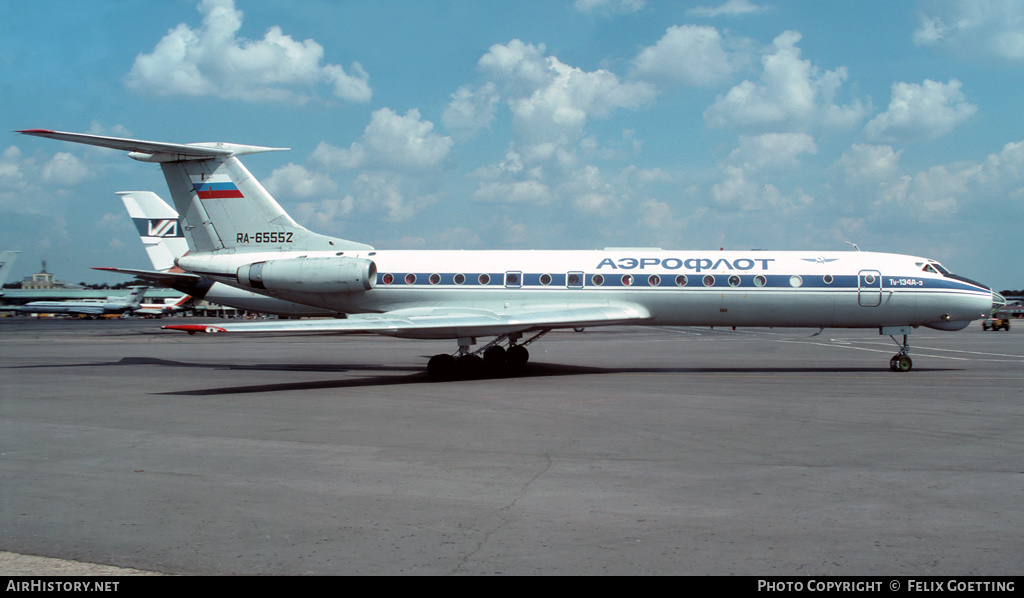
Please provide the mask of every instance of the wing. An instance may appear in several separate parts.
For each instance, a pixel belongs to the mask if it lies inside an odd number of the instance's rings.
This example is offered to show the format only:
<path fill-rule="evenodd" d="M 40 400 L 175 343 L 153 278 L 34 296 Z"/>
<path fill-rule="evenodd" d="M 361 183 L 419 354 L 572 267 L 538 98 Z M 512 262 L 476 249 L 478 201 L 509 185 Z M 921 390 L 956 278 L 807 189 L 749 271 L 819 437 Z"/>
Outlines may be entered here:
<path fill-rule="evenodd" d="M 183 272 L 157 271 L 141 270 L 106 267 L 94 267 L 93 269 L 131 275 L 140 279 L 168 286 L 178 283 L 194 283 L 200 281 L 201 277 L 194 274 Z"/>
<path fill-rule="evenodd" d="M 640 322 L 651 317 L 646 308 L 632 303 L 569 306 L 563 305 L 541 306 L 498 312 L 479 309 L 453 308 L 419 308 L 393 311 L 381 314 L 356 314 L 343 319 L 278 320 L 269 321 L 229 323 L 213 325 L 192 324 L 163 326 L 164 329 L 179 330 L 193 334 L 197 332 L 264 332 L 330 334 L 349 334 L 368 333 L 416 339 L 444 339 L 493 336 L 543 329 L 602 326 Z"/>

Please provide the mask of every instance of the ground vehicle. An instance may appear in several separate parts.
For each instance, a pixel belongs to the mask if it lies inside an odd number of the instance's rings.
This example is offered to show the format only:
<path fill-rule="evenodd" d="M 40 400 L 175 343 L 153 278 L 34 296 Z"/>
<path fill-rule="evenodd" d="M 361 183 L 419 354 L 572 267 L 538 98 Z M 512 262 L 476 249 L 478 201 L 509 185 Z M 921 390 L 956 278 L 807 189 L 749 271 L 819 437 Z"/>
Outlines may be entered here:
<path fill-rule="evenodd" d="M 1001 329 L 1008 331 L 1010 328 L 1010 323 L 1009 314 L 1004 312 L 998 312 L 983 320 L 982 324 L 983 330 L 990 330 L 995 331 Z"/>

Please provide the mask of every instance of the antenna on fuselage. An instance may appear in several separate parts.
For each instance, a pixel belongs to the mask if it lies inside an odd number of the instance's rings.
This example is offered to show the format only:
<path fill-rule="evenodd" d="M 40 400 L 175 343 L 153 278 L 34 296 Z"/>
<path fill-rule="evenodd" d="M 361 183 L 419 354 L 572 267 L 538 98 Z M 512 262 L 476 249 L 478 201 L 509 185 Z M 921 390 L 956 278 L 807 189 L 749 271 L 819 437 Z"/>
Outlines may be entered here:
<path fill-rule="evenodd" d="M 843 241 L 846 243 L 852 246 L 855 250 L 855 251 L 860 252 L 858 245 L 849 241 Z"/>

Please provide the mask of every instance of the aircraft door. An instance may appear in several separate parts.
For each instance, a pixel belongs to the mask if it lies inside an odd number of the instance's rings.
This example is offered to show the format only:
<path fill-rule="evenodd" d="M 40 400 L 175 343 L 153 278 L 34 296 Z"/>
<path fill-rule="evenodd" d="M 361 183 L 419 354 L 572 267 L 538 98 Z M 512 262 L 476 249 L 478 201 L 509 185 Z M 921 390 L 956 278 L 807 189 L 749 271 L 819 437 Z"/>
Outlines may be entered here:
<path fill-rule="evenodd" d="M 881 305 L 882 293 L 882 278 L 880 272 L 873 270 L 861 270 L 858 275 L 858 299 L 859 305 L 867 307 L 875 307 Z"/>

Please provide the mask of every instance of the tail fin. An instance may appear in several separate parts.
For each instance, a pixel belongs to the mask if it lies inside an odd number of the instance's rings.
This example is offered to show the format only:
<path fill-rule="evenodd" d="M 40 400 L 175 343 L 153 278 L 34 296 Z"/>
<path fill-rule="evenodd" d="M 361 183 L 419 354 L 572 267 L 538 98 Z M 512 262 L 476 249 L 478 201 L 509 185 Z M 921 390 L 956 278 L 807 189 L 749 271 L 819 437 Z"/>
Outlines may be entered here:
<path fill-rule="evenodd" d="M 0 253 L 0 290 L 3 287 L 13 267 L 13 265 L 20 251 L 4 251 Z"/>
<path fill-rule="evenodd" d="M 348 250 L 372 250 L 372 246 L 314 233 L 296 223 L 241 163 L 237 156 L 284 149 L 222 143 L 176 144 L 44 130 L 23 130 L 19 133 L 128 151 L 133 159 L 161 164 L 177 213 L 183 216 L 190 250 L 200 252 L 227 250 L 238 253 L 274 250 L 329 251 Z"/>
<path fill-rule="evenodd" d="M 146 291 L 149 287 L 141 286 L 130 287 L 131 291 L 127 295 L 113 296 L 107 298 L 107 303 L 122 305 L 126 305 L 130 310 L 138 309 L 141 305 L 144 299 Z"/>
<path fill-rule="evenodd" d="M 178 213 L 154 193 L 146 191 L 133 191 L 131 192 L 118 192 L 130 216 L 138 229 L 141 240 L 154 269 L 160 271 L 167 271 L 174 267 L 174 260 L 184 255 L 188 250 L 184 229 L 178 219 Z"/>

